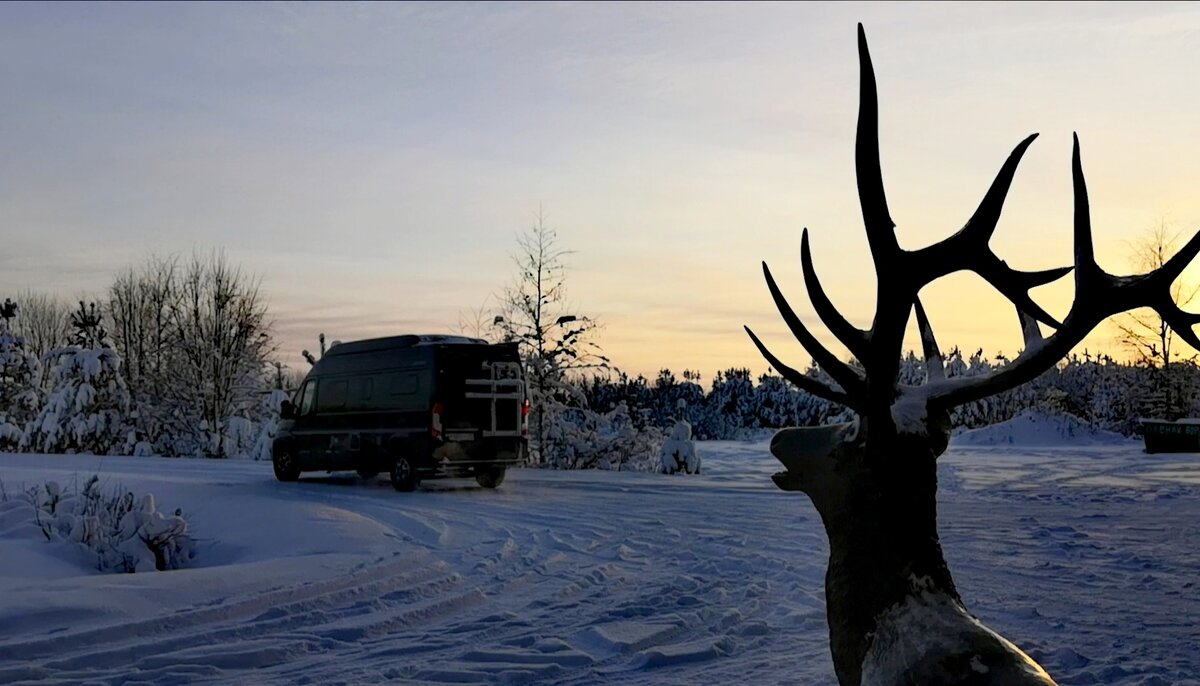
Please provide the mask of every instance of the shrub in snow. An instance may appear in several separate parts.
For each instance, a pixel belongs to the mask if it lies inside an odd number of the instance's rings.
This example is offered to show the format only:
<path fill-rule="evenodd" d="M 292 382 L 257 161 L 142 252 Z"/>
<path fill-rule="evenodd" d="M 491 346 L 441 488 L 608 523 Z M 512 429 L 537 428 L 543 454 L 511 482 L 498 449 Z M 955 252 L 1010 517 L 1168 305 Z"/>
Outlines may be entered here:
<path fill-rule="evenodd" d="M 94 303 L 88 308 L 80 301 L 79 308 L 72 316 L 71 346 L 55 349 L 46 354 L 46 360 L 52 367 L 52 388 L 38 416 L 26 429 L 25 440 L 32 449 L 42 452 L 55 452 L 105 454 L 128 452 L 127 441 L 130 435 L 127 424 L 129 396 L 121 371 L 121 358 L 112 347 L 101 322 L 101 316 Z"/>
<path fill-rule="evenodd" d="M 211 431 L 211 426 L 206 420 L 200 423 L 202 440 L 200 446 L 183 453 L 192 455 L 241 459 L 270 460 L 272 443 L 276 433 L 282 402 L 290 397 L 288 392 L 280 388 L 261 393 L 256 403 L 247 402 L 246 406 L 236 410 L 237 414 L 224 418 L 218 425 L 219 431 Z"/>
<path fill-rule="evenodd" d="M 691 439 L 691 426 L 688 422 L 680 420 L 675 423 L 668 438 L 664 441 L 660 450 L 660 462 L 664 473 L 671 474 L 682 472 L 689 474 L 700 474 L 701 461 L 696 452 L 694 443 Z"/>
<path fill-rule="evenodd" d="M 281 389 L 273 389 L 264 400 L 265 416 L 259 424 L 258 434 L 255 446 L 251 454 L 253 459 L 270 461 L 272 457 L 272 447 L 280 418 L 282 403 L 289 398 L 289 393 Z"/>
<path fill-rule="evenodd" d="M 57 541 L 77 545 L 93 555 L 97 570 L 115 572 L 160 571 L 180 568 L 195 556 L 195 547 L 188 533 L 187 521 L 179 509 L 169 516 L 159 512 L 152 494 L 136 495 L 132 492 L 119 490 L 106 494 L 99 489 L 97 476 L 93 475 L 78 493 L 66 493 L 57 482 L 49 481 L 20 495 L 32 507 L 34 522 L 49 541 Z"/>
<path fill-rule="evenodd" d="M 623 402 L 608 413 L 601 414 L 585 408 L 569 407 L 555 402 L 543 407 L 546 438 L 540 450 L 544 466 L 562 469 L 599 469 L 641 471 L 655 471 L 657 467 L 657 454 L 662 441 L 662 432 L 652 427 L 637 430 Z"/>
<path fill-rule="evenodd" d="M 156 456 L 154 445 L 144 440 L 135 441 L 132 451 L 132 455 L 136 457 L 143 457 Z"/>
<path fill-rule="evenodd" d="M 126 421 L 129 399 L 120 371 L 120 359 L 115 350 L 109 348 L 87 349 L 72 346 L 54 350 L 47 354 L 47 360 L 52 366 L 53 387 L 37 417 L 26 430 L 26 444 L 35 451 L 51 453 L 121 454 L 133 447 L 126 445 L 129 434 Z"/>
<path fill-rule="evenodd" d="M 24 429 L 36 415 L 40 401 L 39 383 L 41 368 L 37 357 L 27 350 L 25 338 L 12 333 L 9 327 L 10 319 L 16 315 L 17 307 L 11 300 L 6 299 L 0 306 L 0 354 L 0 451 L 15 451 L 21 446 Z"/>

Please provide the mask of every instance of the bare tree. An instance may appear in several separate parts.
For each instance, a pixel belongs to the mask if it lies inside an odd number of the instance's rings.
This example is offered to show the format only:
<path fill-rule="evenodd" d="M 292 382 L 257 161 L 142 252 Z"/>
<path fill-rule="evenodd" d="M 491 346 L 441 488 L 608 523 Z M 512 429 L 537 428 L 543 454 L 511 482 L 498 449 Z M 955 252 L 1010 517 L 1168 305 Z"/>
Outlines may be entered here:
<path fill-rule="evenodd" d="M 795 386 L 854 410 L 858 420 L 839 426 L 781 430 L 772 440 L 771 451 L 787 468 L 772 478 L 781 489 L 806 492 L 821 516 L 831 546 L 825 593 L 836 676 L 844 686 L 918 684 L 1054 684 L 1053 680 L 1032 659 L 967 613 L 943 555 L 937 528 L 936 459 L 948 447 L 951 408 L 1019 387 L 1051 368 L 1109 316 L 1140 307 L 1151 307 L 1187 344 L 1200 348 L 1192 327 L 1200 318 L 1177 307 L 1170 286 L 1200 250 L 1200 233 L 1160 267 L 1131 277 L 1106 273 L 1094 259 L 1089 204 L 1076 135 L 1072 161 L 1074 197 L 1074 267 L 1034 272 L 1015 271 L 988 246 L 1019 161 L 1037 134 L 1024 139 L 1009 156 L 973 215 L 957 234 L 914 252 L 899 247 L 887 203 L 880 165 L 875 77 L 863 29 L 859 24 L 860 99 L 855 156 L 860 205 L 877 277 L 876 313 L 870 331 L 856 329 L 833 306 L 815 276 L 806 229 L 801 240 L 801 261 L 808 294 L 820 319 L 862 364 L 856 369 L 838 359 L 813 336 L 782 295 L 765 263 L 763 272 L 776 305 L 794 335 L 833 381 L 818 381 L 783 363 L 747 328 L 749 335 L 767 361 Z M 940 352 L 917 294 L 931 282 L 962 269 L 977 273 L 1015 305 L 1025 340 L 1024 350 L 1011 362 L 985 375 L 947 378 Z M 898 380 L 904 331 L 914 311 L 923 344 L 927 381 L 922 385 L 903 385 Z M 1061 323 L 1030 299 L 1029 290 L 1073 272 L 1076 298 Z M 1038 321 L 1056 330 L 1043 340 Z"/>
<path fill-rule="evenodd" d="M 467 310 L 460 310 L 458 316 L 457 332 L 462 335 L 485 340 L 493 340 L 497 338 L 498 329 L 504 320 L 502 315 L 498 318 L 491 303 L 491 296 L 488 296 L 478 307 Z"/>
<path fill-rule="evenodd" d="M 1156 388 L 1153 394 L 1155 407 L 1149 409 L 1153 413 L 1171 420 L 1187 414 L 1191 406 L 1190 395 L 1183 386 L 1186 381 L 1173 375 L 1172 364 L 1180 357 L 1175 344 L 1175 334 L 1166 321 L 1153 310 L 1137 310 L 1123 315 L 1115 321 L 1121 344 L 1130 349 L 1141 364 L 1159 369 Z M 1131 242 L 1131 264 L 1135 270 L 1149 271 L 1161 268 L 1178 252 L 1180 234 L 1172 230 L 1164 219 L 1138 240 Z M 1188 306 L 1200 291 L 1200 287 L 1180 277 L 1171 286 L 1171 300 L 1179 307 Z"/>
<path fill-rule="evenodd" d="M 14 333 L 24 337 L 27 350 L 37 355 L 40 359 L 53 349 L 66 345 L 70 328 L 69 317 L 69 308 L 66 302 L 50 294 L 33 292 L 28 290 L 19 294 L 17 300 L 20 304 L 20 317 L 14 320 Z"/>
<path fill-rule="evenodd" d="M 297 369 L 283 363 L 282 361 L 277 360 L 271 363 L 273 383 L 273 389 L 288 391 L 289 393 L 298 389 L 306 376 L 306 372 L 301 369 Z"/>
<path fill-rule="evenodd" d="M 139 269 L 131 268 L 118 274 L 109 290 L 108 316 L 114 345 L 122 355 L 126 380 L 133 395 L 144 394 L 160 395 L 170 363 L 174 338 L 172 313 L 180 301 L 178 258 L 151 256 Z"/>
<path fill-rule="evenodd" d="M 263 381 L 268 372 L 269 357 L 274 351 L 265 304 L 260 295 L 258 281 L 228 262 L 223 254 L 215 253 L 207 257 L 196 256 L 182 269 L 177 300 L 170 311 L 174 338 L 172 349 L 177 358 L 173 369 L 178 381 L 174 386 L 175 398 L 194 410 L 188 416 L 193 421 L 192 432 L 207 436 L 205 450 L 211 457 L 227 457 L 230 453 L 225 441 L 226 422 L 236 413 L 249 411 L 257 405 L 257 392 L 268 385 Z"/>
<path fill-rule="evenodd" d="M 176 432 L 190 408 L 179 406 L 178 375 L 174 374 L 176 361 L 174 311 L 178 308 L 180 295 L 180 272 L 178 259 L 173 256 L 164 257 L 150 256 L 140 267 L 132 267 L 118 274 L 109 289 L 107 313 L 111 338 L 123 361 L 122 370 L 136 409 L 134 421 L 139 438 L 170 453 L 174 448 L 160 444 L 163 437 Z"/>
<path fill-rule="evenodd" d="M 572 252 L 559 246 L 556 232 L 546 225 L 544 209 L 539 208 L 533 225 L 517 238 L 518 250 L 512 257 L 518 269 L 516 279 L 501 295 L 501 313 L 493 320 L 505 341 L 516 342 L 520 347 L 534 404 L 532 421 L 535 445 L 540 448 L 545 442 L 547 427 L 545 414 L 540 406 L 570 391 L 564 382 L 570 375 L 589 370 L 606 368 L 609 361 L 601 352 L 593 336 L 600 324 L 595 320 L 579 314 L 566 300 L 566 258 Z"/>

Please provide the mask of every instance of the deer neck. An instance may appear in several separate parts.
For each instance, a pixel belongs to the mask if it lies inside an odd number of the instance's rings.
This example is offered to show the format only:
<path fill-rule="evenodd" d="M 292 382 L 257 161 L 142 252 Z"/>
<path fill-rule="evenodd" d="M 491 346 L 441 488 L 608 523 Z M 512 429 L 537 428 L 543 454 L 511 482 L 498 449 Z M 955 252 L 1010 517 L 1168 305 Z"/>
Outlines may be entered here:
<path fill-rule="evenodd" d="M 863 661 L 882 616 L 916 596 L 945 598 L 949 604 L 960 601 L 940 546 L 936 517 L 936 456 L 945 447 L 945 436 L 906 435 L 872 436 L 868 442 L 866 427 L 852 424 L 815 430 L 784 430 L 772 442 L 772 451 L 789 469 L 776 477 L 776 483 L 787 490 L 801 490 L 809 496 L 821 517 L 829 540 L 830 554 L 826 577 L 827 611 L 835 669 L 843 686 L 859 685 Z"/>
<path fill-rule="evenodd" d="M 881 617 L 918 594 L 945 598 L 948 602 L 959 603 L 959 597 L 942 552 L 936 522 L 936 477 L 934 455 L 929 449 L 906 441 L 897 441 L 904 452 L 869 461 L 864 451 L 849 457 L 842 466 L 846 477 L 835 507 L 819 508 L 829 540 L 830 555 L 826 578 L 826 602 L 835 667 L 842 684 L 859 684 L 863 661 Z"/>

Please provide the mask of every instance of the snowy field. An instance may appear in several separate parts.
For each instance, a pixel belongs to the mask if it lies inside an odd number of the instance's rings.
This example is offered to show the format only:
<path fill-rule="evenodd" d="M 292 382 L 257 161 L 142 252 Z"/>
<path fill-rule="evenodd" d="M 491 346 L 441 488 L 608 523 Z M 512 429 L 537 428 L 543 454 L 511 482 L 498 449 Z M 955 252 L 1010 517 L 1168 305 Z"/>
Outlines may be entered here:
<path fill-rule="evenodd" d="M 269 463 L 67 456 L 0 455 L 0 477 L 9 493 L 51 478 L 67 485 L 97 472 L 104 483 L 156 494 L 162 510 L 184 509 L 201 544 L 192 568 L 127 575 L 88 573 L 66 544 L 49 544 L 27 526 L 0 519 L 0 683 L 345 683 L 834 684 L 823 609 L 824 534 L 805 496 L 777 491 L 768 478 L 778 467 L 762 442 L 699 443 L 707 474 L 697 477 L 621 473 L 514 470 L 498 492 L 464 481 L 429 482 L 416 494 L 395 493 L 388 482 L 335 474 L 288 485 L 274 481 Z M 1040 660 L 1062 684 L 1200 685 L 1200 455 L 1144 455 L 1138 443 L 1045 447 L 976 445 L 998 441 L 962 438 L 942 459 L 940 513 L 946 553 L 969 608 Z"/>

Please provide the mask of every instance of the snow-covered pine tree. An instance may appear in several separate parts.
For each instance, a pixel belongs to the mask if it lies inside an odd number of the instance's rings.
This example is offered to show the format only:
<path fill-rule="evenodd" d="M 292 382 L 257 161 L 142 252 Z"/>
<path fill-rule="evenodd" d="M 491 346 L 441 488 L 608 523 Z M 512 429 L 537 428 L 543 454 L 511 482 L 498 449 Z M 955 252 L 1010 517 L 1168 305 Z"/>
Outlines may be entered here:
<path fill-rule="evenodd" d="M 128 451 L 131 434 L 128 422 L 129 394 L 121 372 L 121 359 L 113 347 L 101 322 L 101 314 L 94 302 L 89 305 L 79 302 L 79 307 L 71 316 L 71 345 L 50 351 L 46 356 L 46 363 L 51 370 L 52 388 L 38 416 L 26 429 L 25 442 L 32 450 L 48 453 L 117 454 Z"/>
<path fill-rule="evenodd" d="M 730 369 L 716 373 L 696 426 L 698 439 L 707 440 L 721 440 L 737 438 L 743 428 L 758 428 L 758 422 L 755 392 L 750 370 L 744 369 Z"/>
<path fill-rule="evenodd" d="M 18 305 L 7 297 L 0 307 L 0 451 L 14 451 L 20 448 L 25 427 L 36 416 L 40 401 L 40 386 L 41 366 L 36 356 L 27 349 L 25 338 L 13 332 L 12 323 L 18 312 Z"/>
<path fill-rule="evenodd" d="M 698 373 L 687 370 L 683 371 L 683 380 L 679 381 L 669 369 L 662 369 L 652 386 L 647 387 L 648 395 L 646 399 L 647 407 L 643 413 L 648 415 L 648 423 L 655 427 L 665 429 L 672 427 L 676 421 L 689 419 L 691 414 L 698 411 L 704 400 L 704 391 L 696 381 L 699 377 Z M 631 409 L 636 415 L 639 408 L 631 405 Z"/>

